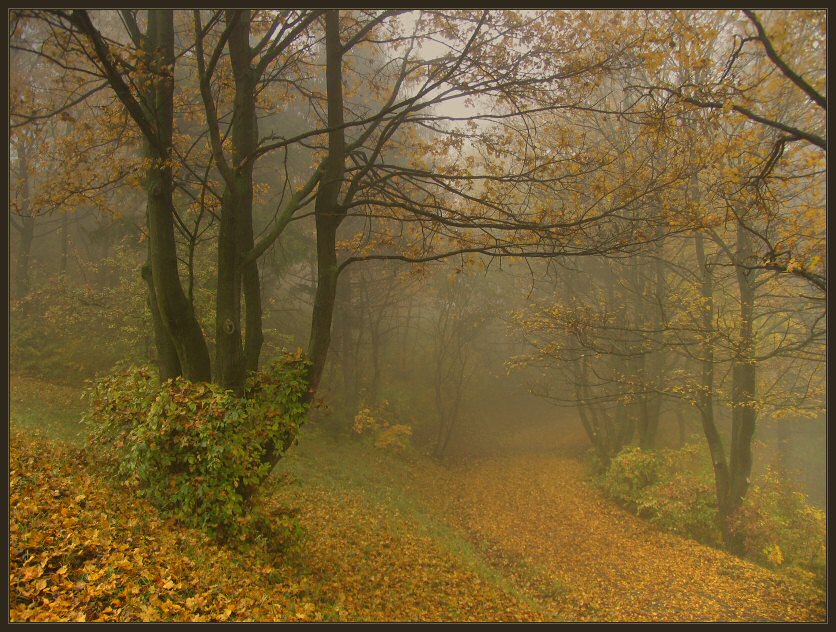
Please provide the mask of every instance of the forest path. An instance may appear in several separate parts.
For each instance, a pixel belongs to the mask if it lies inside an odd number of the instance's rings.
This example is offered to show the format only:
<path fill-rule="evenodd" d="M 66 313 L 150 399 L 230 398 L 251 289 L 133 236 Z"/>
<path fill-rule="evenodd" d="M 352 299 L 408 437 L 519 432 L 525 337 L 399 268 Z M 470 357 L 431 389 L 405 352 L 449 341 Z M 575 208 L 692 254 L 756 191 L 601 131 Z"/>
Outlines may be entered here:
<path fill-rule="evenodd" d="M 823 593 L 815 594 L 793 580 L 694 541 L 658 531 L 653 526 L 610 502 L 586 479 L 582 464 L 573 459 L 549 456 L 529 455 L 486 460 L 466 467 L 453 468 L 434 496 L 445 503 L 448 518 L 480 545 L 488 559 L 534 578 L 534 592 L 560 619 L 596 621 L 824 621 L 827 613 Z"/>

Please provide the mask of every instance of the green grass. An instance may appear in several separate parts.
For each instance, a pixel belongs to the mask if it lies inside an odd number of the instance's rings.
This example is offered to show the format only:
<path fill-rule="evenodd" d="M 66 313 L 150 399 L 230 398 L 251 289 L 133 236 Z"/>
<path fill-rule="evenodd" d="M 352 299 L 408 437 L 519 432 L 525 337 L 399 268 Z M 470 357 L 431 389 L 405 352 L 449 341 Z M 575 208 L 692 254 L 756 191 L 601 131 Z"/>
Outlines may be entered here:
<path fill-rule="evenodd" d="M 81 388 L 54 384 L 31 378 L 12 376 L 10 380 L 10 425 L 18 429 L 31 429 L 39 432 L 47 438 L 80 446 L 84 441 L 85 431 L 80 421 L 85 405 L 81 398 Z"/>
<path fill-rule="evenodd" d="M 492 563 L 487 552 L 470 541 L 461 531 L 447 523 L 422 497 L 415 474 L 415 468 L 437 468 L 436 474 L 443 472 L 442 466 L 429 462 L 427 458 L 410 452 L 398 455 L 374 448 L 367 442 L 346 436 L 337 438 L 309 425 L 300 432 L 299 444 L 292 448 L 276 468 L 275 475 L 286 483 L 288 479 L 300 485 L 318 485 L 340 492 L 349 492 L 363 496 L 369 504 L 386 508 L 390 514 L 398 514 L 403 520 L 399 529 L 414 529 L 431 538 L 444 551 L 450 553 L 485 582 L 494 585 L 535 609 L 543 608 L 543 600 L 556 599 L 568 592 L 568 588 L 559 582 L 548 578 L 538 569 L 519 560 L 503 558 Z M 518 582 L 508 571 L 524 579 Z"/>

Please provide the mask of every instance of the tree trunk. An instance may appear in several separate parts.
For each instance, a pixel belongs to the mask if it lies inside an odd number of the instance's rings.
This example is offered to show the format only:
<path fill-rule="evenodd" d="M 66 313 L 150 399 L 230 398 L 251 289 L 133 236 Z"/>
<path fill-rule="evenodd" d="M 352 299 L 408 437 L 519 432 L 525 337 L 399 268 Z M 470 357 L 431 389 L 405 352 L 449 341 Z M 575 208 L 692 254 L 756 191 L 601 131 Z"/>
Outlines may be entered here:
<path fill-rule="evenodd" d="M 701 319 L 703 342 L 701 346 L 701 382 L 697 397 L 697 404 L 700 412 L 703 429 L 708 445 L 711 457 L 715 480 L 715 488 L 718 505 L 718 517 L 725 544 L 729 545 L 731 534 L 729 522 L 730 514 L 729 500 L 730 478 L 729 469 L 721 436 L 715 422 L 713 402 L 714 363 L 713 342 L 713 276 L 705 256 L 702 234 L 696 233 L 695 240 L 697 262 L 701 277 L 702 312 Z"/>
<path fill-rule="evenodd" d="M 663 252 L 664 245 L 663 234 L 663 229 L 661 225 L 657 230 L 655 246 L 656 251 L 653 263 L 654 281 L 655 286 L 653 296 L 655 304 L 650 306 L 651 314 L 651 326 L 650 339 L 653 347 L 645 357 L 644 363 L 646 390 L 644 397 L 645 433 L 642 443 L 642 449 L 654 449 L 656 445 L 661 411 L 662 400 L 661 393 L 663 384 L 664 360 L 664 343 L 662 333 L 664 322 L 663 308 L 666 298 L 665 272 Z"/>
<path fill-rule="evenodd" d="M 183 375 L 176 349 L 163 324 L 157 303 L 154 287 L 150 262 L 146 262 L 142 267 L 141 274 L 148 287 L 148 306 L 151 314 L 156 352 L 155 361 L 157 365 L 161 382 Z"/>
<path fill-rule="evenodd" d="M 244 265 L 243 274 L 243 283 L 245 318 L 244 344 L 245 366 L 246 373 L 258 371 L 261 352 L 264 340 L 262 316 L 261 283 L 257 261 Z M 249 232 L 250 238 L 252 238 L 252 223 L 250 223 Z"/>
<path fill-rule="evenodd" d="M 173 10 L 156 9 L 148 11 L 148 28 L 146 40 L 152 72 L 166 77 L 150 86 L 147 101 L 154 116 L 154 126 L 157 137 L 155 143 L 146 138 L 145 153 L 151 164 L 146 174 L 147 209 L 151 271 L 155 297 L 162 323 L 176 350 L 183 376 L 192 381 L 208 381 L 210 377 L 210 360 L 203 333 L 180 282 L 174 232 L 173 179 L 168 161 L 171 153 L 173 121 L 173 69 L 174 61 Z"/>
<path fill-rule="evenodd" d="M 777 441 L 777 455 L 776 466 L 781 476 L 787 476 L 790 468 L 790 462 L 791 440 L 788 423 L 784 421 L 778 421 L 775 432 Z"/>
<path fill-rule="evenodd" d="M 681 448 L 685 447 L 686 441 L 686 426 L 685 417 L 680 408 L 678 406 L 676 410 L 676 415 L 678 430 L 678 442 L 677 446 L 681 449 Z"/>
<path fill-rule="evenodd" d="M 381 325 L 385 309 L 383 305 L 378 305 L 377 315 L 373 313 L 371 300 L 369 296 L 368 285 L 364 276 L 363 278 L 366 301 L 366 313 L 368 314 L 371 361 L 371 375 L 368 392 L 368 398 L 370 402 L 377 403 L 379 399 L 379 389 L 380 391 L 382 340 Z"/>
<path fill-rule="evenodd" d="M 754 271 L 746 269 L 751 255 L 750 236 L 739 222 L 737 229 L 736 273 L 740 300 L 740 328 L 732 371 L 732 433 L 730 457 L 730 479 L 727 509 L 730 516 L 740 507 L 749 488 L 752 465 L 752 443 L 757 419 L 756 400 L 756 384 L 757 370 L 753 355 L 754 348 L 753 325 L 755 290 L 752 276 Z M 742 549 L 742 541 L 732 533 L 728 544 L 731 552 L 740 553 Z"/>
<path fill-rule="evenodd" d="M 353 334 L 355 317 L 352 298 L 353 288 L 350 269 L 347 269 L 341 285 L 341 302 L 342 308 L 339 312 L 340 348 L 340 365 L 342 377 L 343 400 L 347 409 L 352 415 L 358 410 L 359 398 L 359 387 L 357 377 L 357 355 L 356 348 L 353 342 Z"/>
<path fill-rule="evenodd" d="M 263 338 L 261 315 L 260 283 L 256 260 L 241 267 L 241 254 L 253 248 L 252 206 L 253 202 L 253 157 L 258 141 L 257 119 L 255 105 L 255 74 L 251 64 L 252 55 L 249 43 L 250 23 L 250 10 L 241 10 L 230 34 L 228 43 L 235 85 L 234 116 L 232 127 L 233 154 L 231 174 L 227 179 L 222 201 L 218 242 L 218 282 L 216 298 L 216 353 L 214 381 L 223 387 L 231 389 L 239 396 L 243 394 L 246 371 L 257 369 Z M 241 319 L 243 293 L 246 310 L 246 332 L 242 332 Z M 226 13 L 228 24 L 236 17 L 235 11 L 229 9 Z"/>
<path fill-rule="evenodd" d="M 67 212 L 62 212 L 61 233 L 61 256 L 59 266 L 59 274 L 61 277 L 65 277 L 67 273 L 68 256 L 69 246 L 69 217 Z"/>
<path fill-rule="evenodd" d="M 308 353 L 312 363 L 309 372 L 309 384 L 311 397 L 318 387 L 330 344 L 332 319 L 335 301 L 338 273 L 336 253 L 336 232 L 345 214 L 345 209 L 340 209 L 339 196 L 345 168 L 345 143 L 343 125 L 342 69 L 342 46 L 339 34 L 339 10 L 327 10 L 326 15 L 326 78 L 328 107 L 329 151 L 315 204 L 315 219 L 317 239 L 317 287 L 315 295 Z"/>
<path fill-rule="evenodd" d="M 238 221 L 238 255 L 251 250 L 254 245 L 253 222 L 253 182 L 254 154 L 258 146 L 258 125 L 256 109 L 256 80 L 255 71 L 252 67 L 252 53 L 249 45 L 250 17 L 249 11 L 245 11 L 229 41 L 230 53 L 236 81 L 236 96 L 235 121 L 233 125 L 233 144 L 236 152 L 233 165 L 238 175 L 241 198 L 237 207 Z M 241 269 L 245 316 L 244 341 L 245 371 L 257 371 L 263 342 L 261 284 L 257 259 L 243 265 Z"/>
<path fill-rule="evenodd" d="M 244 362 L 240 318 L 241 310 L 241 295 L 240 276 L 237 270 L 237 233 L 235 221 L 237 196 L 233 190 L 235 183 L 227 184 L 222 200 L 218 241 L 218 273 L 216 297 L 216 342 L 213 381 L 225 388 L 233 389 L 238 395 L 243 390 L 244 372 Z"/>
<path fill-rule="evenodd" d="M 20 243 L 17 260 L 16 271 L 16 299 L 22 299 L 30 292 L 30 271 L 31 249 L 34 238 L 35 217 L 31 215 L 20 216 L 21 223 L 20 238 Z"/>

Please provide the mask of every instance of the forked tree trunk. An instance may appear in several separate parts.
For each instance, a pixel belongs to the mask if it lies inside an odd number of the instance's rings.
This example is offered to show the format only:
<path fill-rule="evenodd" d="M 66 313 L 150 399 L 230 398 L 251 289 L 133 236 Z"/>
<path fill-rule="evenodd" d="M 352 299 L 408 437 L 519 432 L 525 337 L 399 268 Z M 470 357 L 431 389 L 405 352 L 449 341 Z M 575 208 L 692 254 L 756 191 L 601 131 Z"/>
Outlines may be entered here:
<path fill-rule="evenodd" d="M 173 80 L 174 46 L 173 11 L 165 8 L 148 11 L 148 26 L 146 42 L 151 68 L 158 78 L 148 90 L 147 98 L 153 118 L 153 125 L 157 139 L 146 139 L 145 151 L 151 165 L 146 174 L 147 214 L 148 219 L 151 274 L 156 301 L 162 324 L 176 351 L 183 376 L 192 381 L 210 381 L 210 360 L 204 337 L 191 305 L 184 292 L 180 281 L 174 231 L 173 180 L 169 162 L 172 144 L 174 84 Z M 168 351 L 161 349 L 162 355 Z"/>

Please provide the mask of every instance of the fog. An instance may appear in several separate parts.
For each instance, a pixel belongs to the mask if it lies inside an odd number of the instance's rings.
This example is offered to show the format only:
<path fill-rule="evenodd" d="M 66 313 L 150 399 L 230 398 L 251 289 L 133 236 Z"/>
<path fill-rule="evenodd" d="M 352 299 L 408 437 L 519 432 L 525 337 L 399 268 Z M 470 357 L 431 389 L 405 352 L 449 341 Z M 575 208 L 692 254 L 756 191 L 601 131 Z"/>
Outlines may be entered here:
<path fill-rule="evenodd" d="M 13 620 L 627 621 L 820 620 L 826 611 L 826 270 L 823 12 L 628 11 L 128 10 L 54 10 L 10 13 L 9 328 Z"/>

